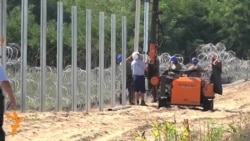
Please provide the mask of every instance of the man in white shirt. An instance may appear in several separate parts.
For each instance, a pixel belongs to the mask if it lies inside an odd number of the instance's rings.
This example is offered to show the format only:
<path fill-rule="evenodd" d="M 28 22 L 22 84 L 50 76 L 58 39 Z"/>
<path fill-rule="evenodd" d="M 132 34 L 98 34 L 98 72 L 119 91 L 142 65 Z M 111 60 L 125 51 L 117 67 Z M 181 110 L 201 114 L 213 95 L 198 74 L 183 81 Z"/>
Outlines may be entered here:
<path fill-rule="evenodd" d="M 142 55 L 139 54 L 139 52 L 134 52 L 132 55 L 133 60 L 131 64 L 131 67 L 133 76 L 133 80 L 134 90 L 133 88 L 135 95 L 136 103 L 139 104 L 139 100 L 141 97 L 141 105 L 143 106 L 147 106 L 147 105 L 144 100 L 144 95 L 146 91 L 145 86 L 145 76 L 146 65 L 143 61 L 142 59 L 143 59 Z"/>

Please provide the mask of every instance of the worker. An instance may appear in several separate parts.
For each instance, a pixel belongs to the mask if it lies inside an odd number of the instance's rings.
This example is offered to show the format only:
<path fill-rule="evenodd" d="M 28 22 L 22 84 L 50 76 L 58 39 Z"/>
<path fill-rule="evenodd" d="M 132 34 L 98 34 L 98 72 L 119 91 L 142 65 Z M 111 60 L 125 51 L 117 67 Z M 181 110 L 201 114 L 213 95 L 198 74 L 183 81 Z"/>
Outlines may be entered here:
<path fill-rule="evenodd" d="M 170 57 L 170 63 L 169 70 L 172 71 L 181 71 L 183 67 L 182 66 L 179 62 L 176 56 L 174 55 Z"/>
<path fill-rule="evenodd" d="M 133 59 L 131 55 L 130 56 L 126 58 L 126 74 L 127 72 L 126 77 L 126 88 L 128 89 L 129 95 L 129 103 L 130 105 L 134 105 L 134 101 L 133 86 L 133 78 L 131 66 L 131 61 L 132 63 Z"/>
<path fill-rule="evenodd" d="M 133 52 L 132 56 L 133 60 L 131 64 L 131 66 L 133 77 L 133 88 L 136 101 L 137 105 L 139 105 L 140 99 L 141 97 L 141 105 L 143 106 L 147 106 L 144 99 L 144 95 L 146 91 L 145 86 L 145 75 L 146 65 L 143 61 L 143 56 L 138 53 L 140 52 Z"/>
<path fill-rule="evenodd" d="M 210 82 L 214 84 L 214 92 L 218 94 L 222 94 L 223 91 L 222 88 L 221 76 L 222 70 L 222 64 L 221 60 L 219 60 L 215 54 L 212 54 L 211 57 L 211 61 L 212 61 L 211 65 L 212 69 L 212 73 L 210 78 Z"/>
<path fill-rule="evenodd" d="M 132 59 L 133 61 L 131 54 L 130 56 L 126 58 L 126 88 L 128 91 L 129 101 L 130 105 L 134 105 L 133 98 L 134 98 L 133 93 L 132 87 L 133 83 L 133 78 L 132 74 L 131 65 Z M 123 58 L 121 54 L 117 55 L 117 59 L 116 57 L 118 63 L 121 64 L 122 60 L 122 58 Z M 122 103 L 121 101 L 122 97 L 120 93 L 120 104 Z"/>
<path fill-rule="evenodd" d="M 159 60 L 157 56 L 155 58 L 155 62 L 152 62 L 149 58 L 148 63 L 148 70 L 149 70 L 147 74 L 149 80 L 153 77 L 158 76 L 159 76 Z M 150 90 L 151 88 L 151 93 L 153 98 L 152 102 L 157 102 L 157 92 L 158 86 L 153 86 L 150 82 L 150 80 L 148 84 L 149 88 Z"/>
<path fill-rule="evenodd" d="M 8 78 L 2 66 L 0 64 L 0 82 L 1 86 L 0 91 L 0 127 L 1 125 L 0 130 L 0 141 L 5 141 L 5 133 L 2 126 L 3 126 L 4 116 L 4 111 L 5 107 L 4 98 L 5 97 L 3 91 L 4 90 L 8 95 L 8 97 L 10 101 L 8 102 L 8 106 L 9 106 L 13 109 L 17 108 L 16 107 L 16 103 L 14 95 L 9 81 L 8 82 Z"/>
<path fill-rule="evenodd" d="M 206 70 L 202 69 L 202 68 L 199 64 L 198 65 L 199 61 L 197 57 L 193 57 L 191 61 L 192 61 L 192 65 L 187 68 L 187 71 L 189 71 L 189 74 L 188 75 L 192 77 L 201 77 L 201 72 L 204 72 Z"/>

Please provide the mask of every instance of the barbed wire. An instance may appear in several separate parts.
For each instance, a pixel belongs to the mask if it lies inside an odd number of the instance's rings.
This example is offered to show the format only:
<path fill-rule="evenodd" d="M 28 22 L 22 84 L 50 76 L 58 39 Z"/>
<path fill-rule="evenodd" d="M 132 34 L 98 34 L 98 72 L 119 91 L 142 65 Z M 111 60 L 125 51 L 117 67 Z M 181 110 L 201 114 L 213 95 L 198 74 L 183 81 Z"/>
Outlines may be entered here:
<path fill-rule="evenodd" d="M 222 77 L 223 83 L 232 83 L 238 80 L 243 79 L 248 79 L 248 73 L 250 65 L 250 61 L 248 60 L 242 60 L 236 57 L 236 53 L 232 51 L 231 50 L 227 51 L 225 45 L 221 43 L 217 43 L 216 46 L 210 43 L 208 44 L 200 45 L 197 50 L 197 56 L 199 60 L 199 65 L 204 68 L 208 68 L 206 67 L 211 63 L 211 59 L 210 58 L 212 54 L 217 56 L 220 61 L 221 59 L 223 66 L 222 71 Z M 165 53 L 158 56 L 160 63 L 160 72 L 164 72 L 168 66 L 171 55 L 167 53 Z M 203 74 L 206 78 L 210 76 L 207 74 Z M 179 60 L 183 60 L 183 57 L 180 55 L 177 56 L 182 59 Z M 179 62 L 183 64 L 184 66 L 183 61 Z"/>
<path fill-rule="evenodd" d="M 250 64 L 250 60 L 242 60 L 236 57 L 235 52 L 231 51 L 227 51 L 225 45 L 221 43 L 215 45 L 211 44 L 207 44 L 201 45 L 197 48 L 197 56 L 199 60 L 199 65 L 205 68 L 211 63 L 210 56 L 211 54 L 215 54 L 221 60 L 223 65 L 223 69 L 222 78 L 224 83 L 232 83 L 238 80 L 243 79 L 248 79 L 248 73 Z M 20 83 L 20 70 L 21 66 L 20 51 L 20 47 L 16 44 L 10 44 L 10 46 L 7 46 L 7 70 L 9 77 L 11 83 L 17 97 L 17 102 L 21 101 Z M 40 75 L 41 71 L 40 67 L 31 67 L 27 66 L 27 97 L 26 97 L 29 109 L 38 109 L 40 97 Z M 48 66 L 46 68 L 46 95 L 45 93 L 46 101 L 46 108 L 51 110 L 55 109 L 57 101 L 57 68 Z M 72 66 L 68 65 L 70 66 L 65 67 L 62 73 L 62 105 L 65 109 L 71 107 L 72 96 L 71 93 L 71 80 Z M 86 91 L 86 70 L 80 69 L 82 68 L 77 68 L 78 96 L 78 104 L 85 105 Z M 100 70 L 98 67 L 91 70 L 91 101 L 92 105 L 97 105 L 99 97 L 98 93 L 99 81 L 99 74 Z M 111 67 L 104 69 L 104 99 L 105 103 L 110 102 L 111 96 L 111 77 L 112 71 Z M 165 71 L 169 64 L 171 54 L 167 53 L 163 53 L 158 56 L 160 67 L 160 73 Z M 121 67 L 117 66 L 116 69 L 116 77 L 115 79 L 116 83 L 115 90 L 117 95 L 116 100 L 121 92 L 122 75 Z M 180 54 L 175 54 L 180 63 L 184 63 L 184 57 Z M 209 77 L 209 72 L 203 75 L 204 79 L 205 78 Z"/>

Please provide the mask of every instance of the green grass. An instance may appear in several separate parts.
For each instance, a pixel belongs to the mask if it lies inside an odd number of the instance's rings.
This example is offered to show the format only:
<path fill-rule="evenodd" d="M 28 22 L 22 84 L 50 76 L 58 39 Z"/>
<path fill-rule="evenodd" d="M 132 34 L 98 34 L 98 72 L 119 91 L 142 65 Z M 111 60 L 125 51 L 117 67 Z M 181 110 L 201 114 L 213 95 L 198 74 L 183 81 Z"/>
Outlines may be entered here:
<path fill-rule="evenodd" d="M 234 120 L 229 123 L 220 124 L 218 119 L 210 119 L 202 120 L 203 122 L 195 123 L 199 125 L 191 125 L 195 127 L 191 127 L 191 126 L 188 119 L 185 119 L 181 125 L 176 124 L 176 123 L 165 121 L 162 122 L 158 121 L 152 121 L 151 135 L 150 136 L 154 138 L 155 141 L 249 141 L 250 139 L 250 126 L 249 128 L 250 123 L 249 120 L 250 114 L 242 114 L 238 116 L 237 115 L 236 120 Z M 136 132 L 132 140 L 141 141 L 148 141 L 146 135 L 145 137 L 145 132 L 142 133 Z"/>

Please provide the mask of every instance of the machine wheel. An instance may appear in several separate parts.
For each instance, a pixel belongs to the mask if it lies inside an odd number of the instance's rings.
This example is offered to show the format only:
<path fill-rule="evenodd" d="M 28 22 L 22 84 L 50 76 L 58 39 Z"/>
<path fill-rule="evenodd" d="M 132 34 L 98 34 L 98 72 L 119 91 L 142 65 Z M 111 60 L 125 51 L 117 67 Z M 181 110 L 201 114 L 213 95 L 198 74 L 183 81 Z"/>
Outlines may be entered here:
<path fill-rule="evenodd" d="M 203 107 L 204 111 L 212 110 L 210 111 L 212 111 L 214 107 L 214 101 L 213 100 L 205 99 L 204 100 Z"/>
<path fill-rule="evenodd" d="M 212 99 L 213 100 L 209 100 L 210 110 L 213 111 L 214 109 L 214 100 Z"/>
<path fill-rule="evenodd" d="M 169 99 L 171 98 L 167 97 L 159 97 L 158 100 L 158 108 L 163 107 L 169 107 L 170 106 L 170 102 Z"/>
<path fill-rule="evenodd" d="M 160 82 L 160 96 L 165 96 L 166 86 L 166 77 L 164 74 L 162 77 L 161 75 Z"/>
<path fill-rule="evenodd" d="M 158 100 L 158 108 L 163 107 L 164 107 L 166 103 L 166 99 L 163 97 L 159 97 Z"/>
<path fill-rule="evenodd" d="M 167 79 L 165 75 L 162 75 L 160 78 L 160 86 L 159 88 L 160 92 L 159 90 L 158 104 L 158 108 L 163 107 L 169 107 L 171 102 L 170 93 L 169 91 L 166 91 L 167 89 L 166 85 L 167 81 Z"/>

